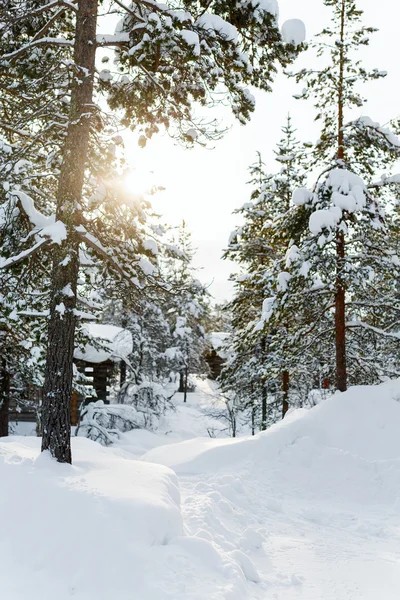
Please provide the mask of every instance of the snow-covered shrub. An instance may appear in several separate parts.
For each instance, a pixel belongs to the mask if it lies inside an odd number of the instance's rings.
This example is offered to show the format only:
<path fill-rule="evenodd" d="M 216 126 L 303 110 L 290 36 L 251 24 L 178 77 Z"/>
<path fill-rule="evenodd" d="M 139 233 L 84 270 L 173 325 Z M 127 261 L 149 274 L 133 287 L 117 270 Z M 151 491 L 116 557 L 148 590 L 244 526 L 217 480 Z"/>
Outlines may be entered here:
<path fill-rule="evenodd" d="M 134 406 L 118 404 L 105 404 L 101 400 L 88 404 L 82 409 L 80 422 L 75 435 L 83 436 L 95 441 L 97 441 L 106 446 L 110 445 L 119 439 L 121 433 L 140 428 L 145 428 L 147 422 L 146 415 L 142 412 L 137 411 Z"/>
<path fill-rule="evenodd" d="M 169 409 L 174 408 L 171 400 L 176 391 L 169 386 L 163 386 L 158 383 L 149 381 L 144 381 L 138 384 L 131 382 L 127 382 L 121 389 L 118 399 L 121 404 L 129 405 L 135 409 L 141 416 L 143 424 L 142 428 L 153 429 L 157 426 L 159 418 Z"/>

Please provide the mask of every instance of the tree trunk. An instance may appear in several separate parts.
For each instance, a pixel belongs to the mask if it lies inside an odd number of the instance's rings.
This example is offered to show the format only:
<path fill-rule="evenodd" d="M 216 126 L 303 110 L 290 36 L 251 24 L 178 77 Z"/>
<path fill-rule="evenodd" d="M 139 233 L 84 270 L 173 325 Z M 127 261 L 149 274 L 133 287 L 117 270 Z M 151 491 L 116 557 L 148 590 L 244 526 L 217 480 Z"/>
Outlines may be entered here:
<path fill-rule="evenodd" d="M 185 368 L 184 385 L 184 402 L 188 401 L 187 400 L 188 381 L 188 367 Z"/>
<path fill-rule="evenodd" d="M 284 418 L 289 408 L 288 398 L 289 396 L 289 382 L 290 380 L 289 371 L 285 370 L 282 374 L 282 390 L 283 394 L 282 407 L 282 419 Z"/>
<path fill-rule="evenodd" d="M 52 290 L 48 334 L 48 346 L 46 359 L 42 421 L 43 434 L 42 441 L 42 451 L 49 449 L 52 455 L 60 462 L 71 462 L 70 433 L 70 420 L 72 389 L 74 338 L 76 322 L 76 299 L 79 264 L 79 245 L 74 228 L 79 224 L 79 208 L 81 204 L 93 104 L 93 91 L 96 43 L 97 0 L 78 0 L 74 49 L 75 75 L 71 93 L 71 107 L 57 194 L 57 208 L 56 217 L 67 226 L 67 239 L 59 246 L 55 246 L 53 253 Z"/>
<path fill-rule="evenodd" d="M 185 373 L 181 372 L 179 374 L 179 385 L 178 392 L 180 393 L 184 393 L 185 388 L 184 385 L 184 374 Z"/>
<path fill-rule="evenodd" d="M 10 375 L 7 368 L 7 361 L 4 357 L 1 362 L 0 389 L 0 437 L 8 436 L 9 432 L 9 402 L 10 380 Z"/>
<path fill-rule="evenodd" d="M 262 393 L 262 404 L 261 425 L 261 430 L 264 431 L 267 429 L 267 392 L 265 388 L 265 382 L 263 382 Z"/>
<path fill-rule="evenodd" d="M 345 307 L 345 288 L 342 276 L 342 270 L 344 266 L 345 249 L 344 242 L 344 236 L 343 232 L 337 232 L 336 237 L 336 250 L 337 264 L 336 283 L 335 306 L 335 331 L 336 353 L 336 388 L 340 391 L 346 391 L 347 387 L 346 347 Z"/>
<path fill-rule="evenodd" d="M 345 283 L 343 279 L 345 258 L 345 244 L 344 233 L 338 230 L 336 233 L 336 270 L 335 313 L 335 338 L 336 360 L 336 388 L 340 391 L 346 391 L 347 384 L 346 350 Z M 344 102 L 343 96 L 344 74 L 344 60 L 345 62 L 344 49 L 345 11 L 346 0 L 342 0 L 341 9 L 341 22 L 340 39 L 341 43 L 340 47 L 338 101 L 338 143 L 337 158 L 339 163 L 339 167 L 344 168 L 345 154 L 343 128 L 344 120 L 343 110 Z"/>
<path fill-rule="evenodd" d="M 120 363 L 120 387 L 122 387 L 126 380 L 126 364 L 124 360 L 121 360 Z"/>

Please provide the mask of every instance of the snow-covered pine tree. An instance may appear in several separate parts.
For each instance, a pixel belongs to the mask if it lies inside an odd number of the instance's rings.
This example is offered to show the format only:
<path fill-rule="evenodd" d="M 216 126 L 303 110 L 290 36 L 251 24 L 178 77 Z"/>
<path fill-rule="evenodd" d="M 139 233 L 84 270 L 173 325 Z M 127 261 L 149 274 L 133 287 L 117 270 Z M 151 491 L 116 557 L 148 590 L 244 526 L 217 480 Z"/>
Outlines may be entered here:
<path fill-rule="evenodd" d="M 82 216 L 87 203 L 85 188 L 90 165 L 89 149 L 103 128 L 101 113 L 97 106 L 97 92 L 106 91 L 111 108 L 124 112 L 124 124 L 132 127 L 141 126 L 148 137 L 162 126 L 177 125 L 180 134 L 191 143 L 195 138 L 215 134 L 215 124 L 195 124 L 191 109 L 193 102 L 204 106 L 221 99 L 221 89 L 227 92 L 222 95 L 230 101 L 234 115 L 242 122 L 246 121 L 254 107 L 254 100 L 246 86 L 255 85 L 268 91 L 278 65 L 287 65 L 297 52 L 294 43 L 283 43 L 276 24 L 277 6 L 274 0 L 264 4 L 234 4 L 227 0 L 212 6 L 188 2 L 171 6 L 140 0 L 129 6 L 118 0 L 112 3 L 113 11 L 120 14 L 121 20 L 114 33 L 97 35 L 98 0 L 46 3 L 29 0 L 3 0 L 0 7 L 2 53 L 0 63 L 4 86 L 14 90 L 19 76 L 12 65 L 33 57 L 44 64 L 49 52 L 66 75 L 60 87 L 55 84 L 53 92 L 56 97 L 67 97 L 69 104 L 68 119 L 60 122 L 57 113 L 44 120 L 38 108 L 32 115 L 38 137 L 48 130 L 49 122 L 63 129 L 62 157 L 54 200 L 56 205 L 57 237 L 54 226 L 48 233 L 52 263 L 48 351 L 46 364 L 43 415 L 43 450 L 48 449 L 61 462 L 71 462 L 69 418 L 80 245 L 85 244 L 122 276 L 131 281 L 137 278 L 129 264 L 121 265 L 120 255 L 127 256 L 118 236 L 110 248 L 87 228 L 87 221 Z M 104 68 L 97 79 L 95 64 L 97 49 L 106 47 L 116 49 L 115 74 Z M 15 27 L 23 27 L 23 36 L 13 39 Z M 48 93 L 48 77 L 44 73 L 41 83 Z M 3 128 L 14 127 L 5 118 Z M 37 17 L 47 19 L 43 25 Z"/>
<path fill-rule="evenodd" d="M 281 262 L 285 254 L 289 241 L 296 235 L 296 231 L 301 224 L 292 218 L 291 199 L 293 190 L 298 186 L 304 184 L 303 149 L 297 141 L 289 116 L 283 129 L 283 136 L 275 152 L 276 161 L 282 166 L 277 174 L 268 174 L 260 157 L 250 170 L 252 178 L 249 183 L 254 186 L 250 202 L 246 203 L 237 211 L 244 219 L 244 223 L 231 237 L 229 246 L 224 255 L 240 265 L 242 271 L 233 277 L 235 284 L 235 296 L 230 306 L 232 313 L 233 338 L 230 344 L 232 351 L 221 377 L 222 388 L 226 393 L 233 392 L 244 409 L 250 408 L 252 422 L 259 422 L 262 430 L 280 414 L 286 412 L 289 380 L 288 366 L 285 362 L 284 344 L 286 324 L 281 323 L 271 329 L 255 326 L 260 319 L 264 300 L 272 295 L 275 286 L 274 265 Z M 277 342 L 278 330 L 281 334 Z"/>
<path fill-rule="evenodd" d="M 207 365 L 205 361 L 207 339 L 206 334 L 206 325 L 210 314 L 209 294 L 206 288 L 196 277 L 192 262 L 195 251 L 192 246 L 190 233 L 185 222 L 183 221 L 172 243 L 172 249 L 180 258 L 173 257 L 166 261 L 165 270 L 165 277 L 171 288 L 171 293 L 167 299 L 168 307 L 166 312 L 170 325 L 172 335 L 171 346 L 167 352 L 172 362 L 173 368 L 179 375 L 179 391 L 184 394 L 184 402 L 186 402 L 190 375 L 207 373 Z"/>
<path fill-rule="evenodd" d="M 288 268 L 281 275 L 286 277 L 285 289 L 278 290 L 271 309 L 267 309 L 268 318 L 279 319 L 281 314 L 293 315 L 296 325 L 293 341 L 298 356 L 302 361 L 311 348 L 314 356 L 320 355 L 321 365 L 335 364 L 336 389 L 344 391 L 348 382 L 375 381 L 384 374 L 390 374 L 392 362 L 373 350 L 379 334 L 394 345 L 398 343 L 395 327 L 399 306 L 393 283 L 399 277 L 399 268 L 390 230 L 390 219 L 385 219 L 383 197 L 375 183 L 376 173 L 389 166 L 400 154 L 400 140 L 388 129 L 381 127 L 370 119 L 356 114 L 366 101 L 358 92 L 360 83 L 385 77 L 385 73 L 375 70 L 367 71 L 355 53 L 369 43 L 370 35 L 375 29 L 361 25 L 362 12 L 353 0 L 325 0 L 324 4 L 332 10 L 331 24 L 322 31 L 314 45 L 322 68 L 302 69 L 295 78 L 305 86 L 300 98 L 313 98 L 317 113 L 316 119 L 322 122 L 321 136 L 315 146 L 313 167 L 322 166 L 323 171 L 312 191 L 298 189 L 292 198 L 301 218 L 309 220 L 308 231 L 298 243 L 293 242 L 288 250 Z M 384 326 L 382 305 L 388 318 Z"/>

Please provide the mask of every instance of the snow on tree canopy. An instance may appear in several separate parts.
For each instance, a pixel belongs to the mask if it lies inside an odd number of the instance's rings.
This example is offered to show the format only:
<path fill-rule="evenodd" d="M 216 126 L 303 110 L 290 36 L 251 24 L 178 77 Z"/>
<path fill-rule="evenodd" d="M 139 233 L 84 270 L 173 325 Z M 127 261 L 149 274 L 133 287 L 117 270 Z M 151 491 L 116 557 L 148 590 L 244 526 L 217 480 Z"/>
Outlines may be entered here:
<path fill-rule="evenodd" d="M 385 136 L 389 142 L 391 144 L 395 146 L 400 147 L 400 139 L 389 129 L 381 126 L 378 122 L 374 122 L 370 117 L 366 116 L 362 116 L 355 122 L 359 125 L 365 127 L 369 127 L 377 131 Z"/>
<path fill-rule="evenodd" d="M 366 203 L 366 198 L 365 194 L 366 188 L 364 182 L 360 177 L 346 169 L 335 169 L 329 174 L 326 185 L 332 189 L 332 200 L 334 205 L 350 213 L 354 212 L 365 207 Z"/>
<path fill-rule="evenodd" d="M 236 42 L 238 38 L 238 32 L 236 27 L 226 21 L 219 16 L 214 14 L 204 13 L 196 22 L 196 24 L 206 30 L 212 30 L 224 37 L 227 40 L 231 41 Z"/>
<path fill-rule="evenodd" d="M 281 31 L 282 39 L 287 43 L 297 46 L 304 42 L 306 38 L 306 30 L 305 25 L 303 21 L 298 19 L 291 19 L 284 22 L 282 26 Z"/>
<path fill-rule="evenodd" d="M 116 362 L 122 359 L 126 359 L 133 350 L 133 342 L 131 332 L 118 326 L 94 323 L 87 323 L 82 329 L 83 333 L 96 342 L 96 347 L 88 343 L 83 350 L 76 349 L 74 353 L 74 358 L 94 363 L 100 363 L 109 360 Z"/>
<path fill-rule="evenodd" d="M 318 210 L 314 212 L 310 215 L 309 224 L 309 229 L 313 235 L 317 235 L 325 229 L 335 229 L 341 218 L 342 214 L 341 209 L 337 207 L 330 207 L 332 208 Z"/>
<path fill-rule="evenodd" d="M 292 197 L 292 203 L 297 206 L 302 206 L 310 202 L 314 199 L 314 194 L 309 190 L 305 188 L 298 188 L 293 192 Z"/>

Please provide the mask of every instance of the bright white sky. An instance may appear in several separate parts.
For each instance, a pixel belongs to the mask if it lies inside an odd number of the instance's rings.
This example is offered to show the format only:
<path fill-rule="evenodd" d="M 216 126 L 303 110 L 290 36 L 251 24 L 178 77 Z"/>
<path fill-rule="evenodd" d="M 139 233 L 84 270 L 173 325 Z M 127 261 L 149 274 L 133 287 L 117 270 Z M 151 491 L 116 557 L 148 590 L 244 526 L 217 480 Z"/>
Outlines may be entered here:
<path fill-rule="evenodd" d="M 272 94 L 256 93 L 257 107 L 250 124 L 244 127 L 236 123 L 223 140 L 216 142 L 214 149 L 196 148 L 188 151 L 176 145 L 167 136 L 160 136 L 151 140 L 145 149 L 137 147 L 137 135 L 129 134 L 126 139 L 129 161 L 140 172 L 154 171 L 154 183 L 163 185 L 167 190 L 152 198 L 152 204 L 168 224 L 177 224 L 184 219 L 192 233 L 193 244 L 198 249 L 195 259 L 195 265 L 202 268 L 198 277 L 210 286 L 210 291 L 217 301 L 228 299 L 232 293 L 231 284 L 227 281 L 233 265 L 221 260 L 222 250 L 226 245 L 230 233 L 239 222 L 238 216 L 232 215 L 232 211 L 249 199 L 250 187 L 246 185 L 249 165 L 254 161 L 257 149 L 261 152 L 269 170 L 274 171 L 277 167 L 272 152 L 280 138 L 280 129 L 289 111 L 299 136 L 304 141 L 318 139 L 318 129 L 313 122 L 313 109 L 303 101 L 296 101 L 292 97 L 297 88 L 293 80 L 287 80 L 282 74 L 277 77 Z M 391 118 L 400 117 L 398 49 L 398 42 L 400 15 L 400 4 L 395 0 L 359 0 L 359 7 L 365 10 L 364 23 L 381 30 L 372 36 L 370 47 L 366 49 L 363 55 L 367 67 L 388 71 L 390 75 L 386 79 L 366 85 L 364 90 L 369 99 L 368 105 L 362 109 L 362 113 L 383 124 Z M 326 23 L 329 13 L 322 4 L 322 0 L 279 0 L 281 23 L 289 18 L 300 18 L 306 23 L 308 40 Z M 303 64 L 306 59 L 305 53 L 298 61 Z M 227 123 L 231 117 L 227 111 Z"/>

